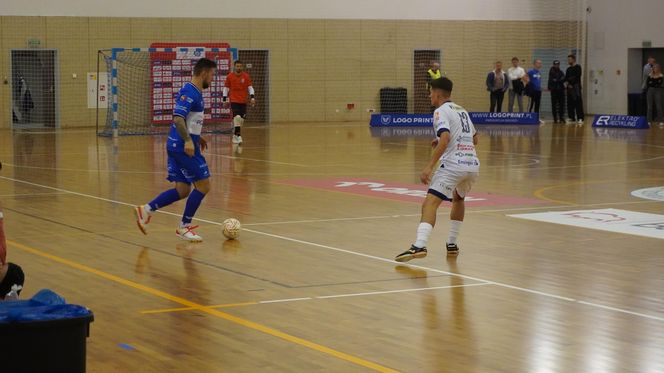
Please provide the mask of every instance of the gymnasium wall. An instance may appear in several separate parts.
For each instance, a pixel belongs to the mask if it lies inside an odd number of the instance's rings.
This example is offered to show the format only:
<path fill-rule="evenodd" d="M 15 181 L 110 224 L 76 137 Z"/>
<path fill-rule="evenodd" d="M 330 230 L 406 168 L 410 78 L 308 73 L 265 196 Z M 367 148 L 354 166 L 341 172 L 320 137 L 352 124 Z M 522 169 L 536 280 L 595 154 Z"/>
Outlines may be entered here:
<path fill-rule="evenodd" d="M 227 41 L 239 49 L 267 49 L 271 50 L 272 121 L 353 121 L 368 120 L 367 108 L 379 109 L 378 91 L 383 86 L 406 86 L 412 94 L 412 49 L 441 49 L 443 70 L 455 81 L 455 99 L 471 110 L 488 110 L 488 96 L 484 88 L 484 80 L 494 61 L 501 58 L 506 64 L 513 55 L 531 61 L 533 49 L 577 47 L 581 33 L 577 23 L 572 21 L 472 20 L 366 20 L 316 19 L 123 18 L 119 17 L 45 17 L 1 16 L 0 21 L 0 77 L 9 77 L 9 50 L 16 48 L 27 48 L 27 39 L 40 39 L 43 47 L 59 49 L 60 83 L 60 122 L 62 127 L 81 127 L 94 125 L 95 111 L 87 108 L 85 73 L 96 71 L 97 50 L 115 47 L 146 47 L 153 42 Z M 2 83 L 0 92 L 0 127 L 10 127 L 10 86 Z M 39 2 L 24 2 L 26 8 L 41 4 L 49 12 L 58 10 L 49 1 Z M 8 7 L 18 2 L 12 1 L 2 5 L 4 15 Z M 346 103 L 356 103 L 355 110 L 346 110 Z M 252 4 L 252 10 L 262 11 Z"/>
<path fill-rule="evenodd" d="M 498 1 L 476 0 L 465 0 L 461 3 L 456 0 L 410 0 L 406 2 L 402 0 L 280 0 L 225 1 L 207 0 L 115 0 L 111 2 L 102 0 L 90 0 L 86 1 L 74 0 L 4 0 L 0 6 L 0 15 L 35 16 L 78 16 L 101 17 L 145 17 L 186 18 L 190 17 L 209 18 L 328 19 L 447 20 L 561 20 L 578 19 L 582 1 L 576 0 L 508 0 Z"/>
<path fill-rule="evenodd" d="M 628 107 L 627 97 L 629 84 L 628 79 L 628 48 L 642 48 L 642 41 L 652 41 L 652 48 L 664 48 L 664 28 L 662 20 L 664 13 L 664 0 L 638 0 L 634 1 L 614 0 L 588 0 L 588 6 L 592 9 L 588 16 L 588 70 L 599 74 L 603 70 L 602 87 L 599 93 L 595 95 L 589 83 L 588 106 L 589 111 L 595 113 L 620 114 L 626 114 Z M 641 76 L 637 73 L 635 78 L 640 80 Z M 617 75 L 617 69 L 622 73 Z"/>

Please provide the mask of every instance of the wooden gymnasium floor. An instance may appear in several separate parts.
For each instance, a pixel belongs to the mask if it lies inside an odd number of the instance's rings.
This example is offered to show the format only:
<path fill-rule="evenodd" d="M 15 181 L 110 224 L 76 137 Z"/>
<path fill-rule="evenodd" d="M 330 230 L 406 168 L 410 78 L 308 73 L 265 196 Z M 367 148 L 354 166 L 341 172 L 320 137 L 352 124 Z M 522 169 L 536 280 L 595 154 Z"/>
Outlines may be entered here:
<path fill-rule="evenodd" d="M 549 124 L 527 128 L 480 128 L 481 179 L 474 190 L 461 235 L 461 256 L 447 261 L 442 250 L 448 227 L 445 207 L 432 237 L 429 257 L 406 266 L 391 260 L 411 244 L 418 221 L 419 197 L 410 195 L 429 152 L 427 131 L 380 130 L 372 133 L 366 124 L 306 124 L 246 128 L 243 154 L 235 154 L 227 136 L 213 135 L 207 158 L 213 174 L 213 190 L 197 214 L 206 243 L 186 244 L 173 235 L 183 203 L 168 208 L 154 218 L 149 237 L 138 233 L 129 206 L 145 202 L 165 188 L 163 137 L 124 137 L 115 142 L 88 131 L 65 131 L 55 134 L 4 131 L 0 136 L 0 156 L 5 166 L 0 176 L 0 197 L 5 207 L 10 259 L 22 265 L 28 275 L 24 296 L 49 287 L 73 302 L 87 306 L 96 313 L 88 344 L 88 367 L 90 372 L 320 372 L 390 371 L 427 372 L 664 372 L 664 240 L 516 218 L 507 215 L 555 211 L 615 209 L 664 215 L 664 203 L 630 196 L 632 190 L 664 185 L 664 129 L 603 131 Z M 223 241 L 219 223 L 228 217 L 239 217 L 245 228 L 239 241 Z M 579 215 L 579 220 L 602 219 Z"/>

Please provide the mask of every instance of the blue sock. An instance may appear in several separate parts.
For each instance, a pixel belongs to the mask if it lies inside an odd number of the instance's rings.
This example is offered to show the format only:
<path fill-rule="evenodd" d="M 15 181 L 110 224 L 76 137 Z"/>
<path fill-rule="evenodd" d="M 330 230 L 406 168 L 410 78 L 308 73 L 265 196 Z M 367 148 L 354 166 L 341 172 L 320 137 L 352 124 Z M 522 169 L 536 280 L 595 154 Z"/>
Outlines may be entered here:
<path fill-rule="evenodd" d="M 198 189 L 194 189 L 190 194 L 187 200 L 186 205 L 182 219 L 182 224 L 185 225 L 190 224 L 205 195 L 205 194 L 201 193 Z"/>
<path fill-rule="evenodd" d="M 157 196 L 154 200 L 149 203 L 150 209 L 153 211 L 160 209 L 180 200 L 180 196 L 177 190 L 175 188 L 166 191 Z"/>

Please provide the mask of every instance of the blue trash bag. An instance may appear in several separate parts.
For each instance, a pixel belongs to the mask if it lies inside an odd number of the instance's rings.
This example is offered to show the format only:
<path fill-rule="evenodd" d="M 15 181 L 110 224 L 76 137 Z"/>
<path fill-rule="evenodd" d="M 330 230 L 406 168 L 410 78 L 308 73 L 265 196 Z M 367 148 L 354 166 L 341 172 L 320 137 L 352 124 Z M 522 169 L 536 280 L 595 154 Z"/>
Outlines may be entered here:
<path fill-rule="evenodd" d="M 48 289 L 42 289 L 29 300 L 10 301 L 0 302 L 0 323 L 39 321 L 76 318 L 90 315 L 91 311 L 84 307 L 77 305 L 67 304 L 63 297 Z"/>

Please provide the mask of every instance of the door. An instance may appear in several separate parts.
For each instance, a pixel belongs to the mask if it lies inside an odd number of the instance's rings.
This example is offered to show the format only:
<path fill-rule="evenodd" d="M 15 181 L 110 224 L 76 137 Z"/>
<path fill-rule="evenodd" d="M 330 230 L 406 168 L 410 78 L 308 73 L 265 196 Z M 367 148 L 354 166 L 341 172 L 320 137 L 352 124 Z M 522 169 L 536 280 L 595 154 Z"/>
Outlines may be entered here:
<path fill-rule="evenodd" d="M 57 50 L 11 50 L 11 76 L 12 87 L 11 102 L 12 128 L 58 128 L 58 111 Z"/>
<path fill-rule="evenodd" d="M 250 74 L 256 94 L 256 105 L 254 108 L 248 107 L 246 121 L 265 123 L 270 121 L 270 95 L 269 72 L 269 50 L 245 50 L 239 50 L 238 54 L 239 60 L 245 63 L 246 71 Z"/>
<path fill-rule="evenodd" d="M 433 62 L 441 63 L 441 51 L 438 49 L 433 49 L 429 50 L 414 50 L 413 59 L 413 106 L 413 113 L 432 113 L 427 84 L 427 72 L 430 68 Z M 442 66 L 440 71 L 443 71 Z"/>

